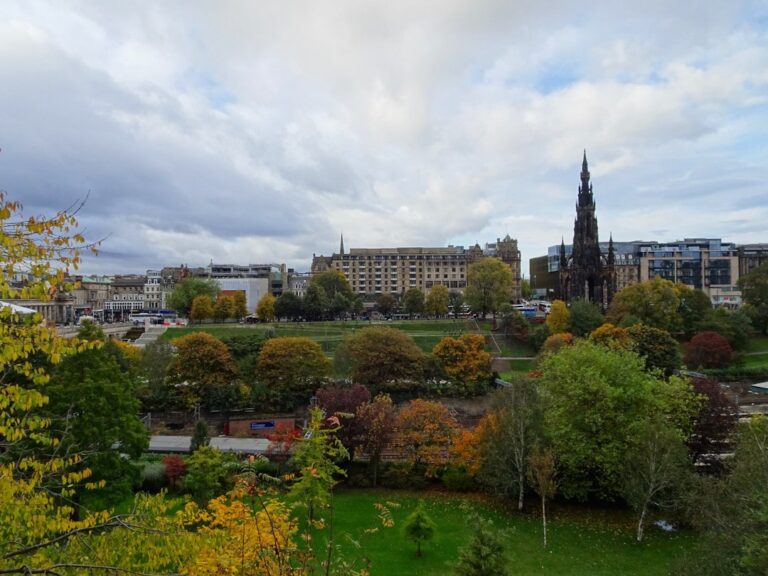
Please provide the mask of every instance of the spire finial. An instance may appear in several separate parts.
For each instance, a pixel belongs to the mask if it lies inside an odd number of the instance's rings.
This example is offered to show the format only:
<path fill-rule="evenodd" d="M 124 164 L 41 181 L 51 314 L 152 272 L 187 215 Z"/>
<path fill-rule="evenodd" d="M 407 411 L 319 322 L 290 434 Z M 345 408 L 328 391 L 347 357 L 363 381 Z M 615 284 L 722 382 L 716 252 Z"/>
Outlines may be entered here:
<path fill-rule="evenodd" d="M 582 169 L 585 171 L 588 169 L 588 164 L 586 155 L 586 151 L 584 148 L 583 157 Z"/>
<path fill-rule="evenodd" d="M 341 233 L 340 244 L 340 255 L 343 256 L 344 254 L 344 247 L 343 232 Z"/>

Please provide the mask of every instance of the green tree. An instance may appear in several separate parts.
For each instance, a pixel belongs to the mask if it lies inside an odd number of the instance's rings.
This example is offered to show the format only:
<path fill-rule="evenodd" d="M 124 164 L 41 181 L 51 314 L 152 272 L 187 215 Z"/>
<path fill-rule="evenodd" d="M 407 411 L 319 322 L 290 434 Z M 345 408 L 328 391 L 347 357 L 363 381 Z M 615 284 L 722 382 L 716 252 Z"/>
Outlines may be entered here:
<path fill-rule="evenodd" d="M 272 322 L 275 318 L 275 311 L 276 299 L 271 293 L 265 293 L 260 299 L 257 304 L 256 310 L 256 314 L 260 321 L 265 322 Z"/>
<path fill-rule="evenodd" d="M 302 316 L 302 301 L 301 297 L 292 292 L 285 292 L 277 298 L 275 305 L 275 314 L 278 320 L 282 318 L 286 318 L 294 321 Z"/>
<path fill-rule="evenodd" d="M 531 287 L 530 283 L 528 279 L 521 279 L 521 297 L 527 300 L 531 299 L 534 295 L 533 289 Z"/>
<path fill-rule="evenodd" d="M 454 290 L 449 291 L 449 310 L 454 313 L 454 318 L 458 316 L 462 311 L 462 307 L 464 303 L 464 295 L 460 291 Z"/>
<path fill-rule="evenodd" d="M 233 316 L 234 304 L 232 297 L 219 295 L 214 304 L 213 311 L 213 316 L 217 321 L 221 322 Z"/>
<path fill-rule="evenodd" d="M 324 305 L 322 315 L 329 313 L 336 318 L 352 311 L 352 309 L 355 297 L 350 285 L 344 274 L 339 271 L 330 270 L 312 276 L 310 283 L 310 287 L 315 286 L 321 288 L 326 298 L 325 307 Z"/>
<path fill-rule="evenodd" d="M 147 345 L 144 349 L 138 369 L 140 380 L 143 384 L 138 390 L 138 394 L 141 399 L 146 411 L 159 410 L 164 410 L 173 406 L 175 396 L 173 388 L 167 381 L 167 374 L 168 368 L 173 358 L 174 352 L 173 346 L 167 340 L 159 339 Z"/>
<path fill-rule="evenodd" d="M 305 337 L 283 337 L 271 339 L 264 343 L 259 353 L 256 364 L 257 379 L 269 387 L 273 401 L 279 406 L 292 409 L 296 403 L 306 402 L 316 389 L 320 387 L 330 372 L 331 365 L 317 342 Z"/>
<path fill-rule="evenodd" d="M 667 331 L 642 324 L 636 324 L 629 327 L 626 332 L 631 341 L 629 348 L 643 358 L 647 370 L 659 370 L 668 375 L 680 367 L 681 361 L 678 343 Z"/>
<path fill-rule="evenodd" d="M 256 373 L 256 364 L 259 353 L 265 342 L 270 338 L 269 334 L 265 332 L 249 330 L 237 335 L 222 338 L 222 342 L 226 345 L 230 353 L 237 364 L 239 372 L 242 378 L 246 378 Z"/>
<path fill-rule="evenodd" d="M 509 563 L 501 534 L 494 527 L 492 522 L 478 517 L 473 517 L 469 523 L 472 527 L 472 534 L 468 544 L 460 549 L 458 561 L 454 569 L 456 576 L 509 576 Z"/>
<path fill-rule="evenodd" d="M 654 415 L 663 415 L 682 433 L 687 432 L 699 403 L 687 381 L 673 376 L 666 380 L 646 371 L 643 360 L 631 351 L 611 350 L 587 341 L 581 341 L 544 357 L 541 364 L 542 374 L 539 383 L 543 405 L 543 430 L 559 459 L 561 490 L 566 497 L 584 499 L 591 495 L 612 499 L 620 495 L 623 463 L 632 446 L 634 427 Z"/>
<path fill-rule="evenodd" d="M 604 318 L 599 305 L 593 302 L 581 299 L 577 299 L 570 304 L 570 330 L 576 337 L 583 337 L 587 336 L 594 330 L 603 324 Z"/>
<path fill-rule="evenodd" d="M 429 292 L 426 299 L 424 309 L 427 314 L 435 317 L 436 318 L 444 316 L 449 312 L 449 293 L 447 288 L 441 284 L 436 284 Z"/>
<path fill-rule="evenodd" d="M 413 541 L 417 546 L 417 556 L 422 557 L 422 543 L 432 540 L 435 536 L 436 526 L 425 510 L 424 501 L 420 500 L 416 508 L 407 518 L 403 528 L 405 537 L 409 540 Z"/>
<path fill-rule="evenodd" d="M 340 372 L 350 375 L 353 380 L 366 386 L 374 393 L 387 388 L 396 388 L 404 384 L 411 385 L 422 380 L 423 374 L 424 353 L 409 335 L 397 329 L 388 327 L 372 326 L 357 331 L 347 336 L 336 351 L 335 360 L 337 368 Z"/>
<path fill-rule="evenodd" d="M 103 329 L 96 323 L 90 320 L 84 320 L 81 324 L 77 334 L 77 338 L 84 341 L 95 342 L 104 342 L 106 339 Z"/>
<path fill-rule="evenodd" d="M 562 300 L 556 300 L 552 302 L 550 311 L 546 319 L 546 324 L 549 328 L 550 333 L 553 334 L 567 332 L 570 326 L 570 314 L 566 305 Z"/>
<path fill-rule="evenodd" d="M 190 494 L 198 505 L 204 505 L 224 491 L 224 481 L 227 471 L 224 465 L 224 457 L 218 449 L 208 446 L 201 446 L 186 460 L 187 472 L 182 481 L 184 490 Z"/>
<path fill-rule="evenodd" d="M 310 284 L 305 294 L 303 301 L 303 312 L 306 319 L 311 321 L 322 320 L 327 313 L 329 308 L 329 299 L 323 287 L 317 284 Z"/>
<path fill-rule="evenodd" d="M 193 435 L 190 442 L 190 452 L 193 453 L 202 447 L 209 446 L 210 442 L 210 437 L 208 427 L 205 421 L 199 418 L 196 423 L 194 428 Z"/>
<path fill-rule="evenodd" d="M 213 279 L 206 279 L 190 277 L 185 279 L 175 287 L 168 299 L 168 306 L 172 309 L 177 311 L 181 316 L 186 317 L 190 315 L 195 297 L 203 295 L 208 296 L 211 302 L 215 300 L 220 290 L 218 285 Z"/>
<path fill-rule="evenodd" d="M 680 314 L 680 301 L 679 290 L 674 283 L 656 276 L 654 279 L 625 287 L 615 295 L 609 307 L 607 318 L 609 322 L 619 325 L 626 319 L 631 317 L 648 326 L 674 333 L 682 328 L 682 318 Z"/>
<path fill-rule="evenodd" d="M 738 280 L 738 286 L 742 293 L 742 297 L 747 305 L 745 309 L 750 317 L 755 328 L 765 335 L 768 334 L 768 261 L 756 268 Z"/>
<path fill-rule="evenodd" d="M 289 494 L 299 505 L 306 508 L 309 523 L 311 524 L 317 511 L 328 506 L 332 489 L 338 477 L 346 475 L 344 470 L 336 463 L 349 457 L 348 452 L 336 435 L 339 428 L 338 418 L 334 416 L 332 426 L 324 426 L 324 412 L 318 408 L 311 408 L 309 421 L 304 438 L 297 443 L 291 462 L 300 472 L 299 479 L 291 486 Z"/>
<path fill-rule="evenodd" d="M 405 313 L 407 313 L 410 319 L 414 315 L 421 314 L 424 310 L 424 306 L 425 302 L 423 293 L 417 288 L 410 288 L 405 293 L 403 297 L 403 306 Z"/>
<path fill-rule="evenodd" d="M 734 311 L 723 308 L 718 308 L 710 311 L 695 324 L 694 332 L 702 332 L 711 331 L 719 333 L 726 338 L 734 350 L 741 351 L 745 349 L 748 345 L 750 340 L 752 329 L 752 324 L 748 315 L 742 310 L 738 310 Z"/>
<path fill-rule="evenodd" d="M 701 290 L 693 288 L 678 282 L 675 286 L 679 300 L 679 304 L 678 313 L 680 317 L 680 323 L 683 334 L 686 338 L 692 337 L 695 332 L 700 330 L 696 327 L 703 319 L 707 318 L 712 311 L 712 306 L 710 298 Z"/>
<path fill-rule="evenodd" d="M 247 305 L 247 301 L 245 291 L 238 290 L 233 293 L 233 304 L 231 312 L 231 317 L 235 319 L 241 319 L 248 315 Z"/>
<path fill-rule="evenodd" d="M 465 291 L 465 298 L 473 310 L 480 313 L 484 317 L 489 312 L 495 313 L 504 302 L 508 302 L 511 297 L 513 278 L 511 270 L 509 266 L 497 258 L 483 258 L 469 266 L 467 277 L 467 287 Z"/>
<path fill-rule="evenodd" d="M 190 320 L 200 322 L 206 319 L 212 318 L 214 314 L 214 306 L 212 300 L 208 295 L 199 295 L 194 298 L 191 307 L 189 314 Z"/>
<path fill-rule="evenodd" d="M 376 304 L 376 308 L 378 312 L 384 316 L 389 316 L 394 308 L 397 306 L 397 301 L 393 295 L 389 293 L 382 293 L 377 297 Z"/>

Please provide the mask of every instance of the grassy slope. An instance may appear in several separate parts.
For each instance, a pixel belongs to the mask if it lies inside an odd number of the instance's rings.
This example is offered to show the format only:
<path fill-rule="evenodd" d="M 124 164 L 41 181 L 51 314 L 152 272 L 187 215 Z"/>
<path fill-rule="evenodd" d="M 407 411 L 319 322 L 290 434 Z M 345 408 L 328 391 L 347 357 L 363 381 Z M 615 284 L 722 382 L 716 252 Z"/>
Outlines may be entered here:
<path fill-rule="evenodd" d="M 549 526 L 550 546 L 546 551 L 541 547 L 541 526 L 539 518 L 503 512 L 480 503 L 472 503 L 471 509 L 492 520 L 497 528 L 507 530 L 506 541 L 513 575 L 613 575 L 617 574 L 656 575 L 666 574 L 672 561 L 693 544 L 695 538 L 689 534 L 664 534 L 654 529 L 649 530 L 647 541 L 639 545 L 634 542 L 631 520 L 624 515 L 618 523 L 612 515 L 612 520 L 564 519 L 557 513 Z M 418 495 L 404 495 L 396 492 L 342 491 L 335 498 L 335 531 L 347 555 L 353 555 L 352 546 L 344 538 L 345 532 L 360 538 L 363 550 L 372 560 L 372 576 L 436 576 L 450 573 L 450 564 L 456 561 L 459 549 L 472 534 L 472 521 L 462 503 L 469 501 L 457 496 L 428 494 L 424 496 L 428 513 L 438 526 L 436 540 L 423 546 L 424 556 L 417 559 L 414 545 L 403 538 L 402 529 L 405 519 L 416 505 Z M 360 536 L 363 530 L 377 525 L 374 503 L 396 500 L 402 506 L 393 510 L 396 523 L 395 528 L 381 528 L 374 534 Z"/>

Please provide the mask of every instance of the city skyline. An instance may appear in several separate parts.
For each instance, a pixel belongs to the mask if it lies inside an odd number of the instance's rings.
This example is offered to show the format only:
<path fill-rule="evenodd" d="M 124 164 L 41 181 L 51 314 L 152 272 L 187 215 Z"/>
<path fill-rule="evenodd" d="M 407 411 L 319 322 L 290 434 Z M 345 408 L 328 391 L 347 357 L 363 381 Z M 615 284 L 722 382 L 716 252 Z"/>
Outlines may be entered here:
<path fill-rule="evenodd" d="M 768 197 L 765 193 L 768 109 L 768 8 L 760 2 L 645 3 L 628 13 L 607 3 L 558 2 L 542 6 L 503 2 L 374 3 L 340 2 L 269 7 L 247 3 L 77 4 L 9 1 L 0 6 L 0 188 L 25 205 L 25 213 L 50 213 L 90 194 L 80 219 L 90 239 L 108 237 L 98 258 L 85 257 L 82 273 L 125 273 L 181 264 L 284 262 L 299 270 L 309 270 L 313 253 L 333 254 L 342 231 L 348 248 L 485 244 L 508 234 L 519 241 L 526 277 L 528 260 L 563 239 L 570 243 L 583 148 L 587 150 L 602 240 L 658 239 L 661 243 L 696 236 L 738 243 L 765 242 Z"/>

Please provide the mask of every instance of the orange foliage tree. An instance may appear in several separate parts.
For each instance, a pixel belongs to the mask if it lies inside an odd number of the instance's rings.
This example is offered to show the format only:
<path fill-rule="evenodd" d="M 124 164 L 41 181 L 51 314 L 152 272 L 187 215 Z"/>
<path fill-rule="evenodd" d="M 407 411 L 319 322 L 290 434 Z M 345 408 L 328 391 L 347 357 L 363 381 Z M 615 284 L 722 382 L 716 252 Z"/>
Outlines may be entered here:
<path fill-rule="evenodd" d="M 573 335 L 567 332 L 562 332 L 551 335 L 547 338 L 541 348 L 540 353 L 542 356 L 546 354 L 556 353 L 561 349 L 566 346 L 573 344 L 574 340 Z"/>
<path fill-rule="evenodd" d="M 280 407 L 291 408 L 298 402 L 307 401 L 316 389 L 322 385 L 325 379 L 329 375 L 331 366 L 318 343 L 306 337 L 282 337 L 271 339 L 265 342 L 258 355 L 256 367 L 258 380 L 269 387 L 273 399 Z"/>
<path fill-rule="evenodd" d="M 446 406 L 436 401 L 416 399 L 401 409 L 398 415 L 396 425 L 396 442 L 413 465 L 426 466 L 426 475 L 434 475 L 437 469 L 448 461 L 449 449 L 455 436 L 459 433 L 459 425 Z"/>
<path fill-rule="evenodd" d="M 482 335 L 476 334 L 465 334 L 459 338 L 445 337 L 433 348 L 433 354 L 440 362 L 447 376 L 465 386 L 469 384 L 489 380 L 491 373 L 491 356 L 485 349 L 485 341 Z"/>
<path fill-rule="evenodd" d="M 590 339 L 594 342 L 610 349 L 629 349 L 632 344 L 632 339 L 627 329 L 622 327 L 618 327 L 610 323 L 605 323 L 591 332 Z"/>

